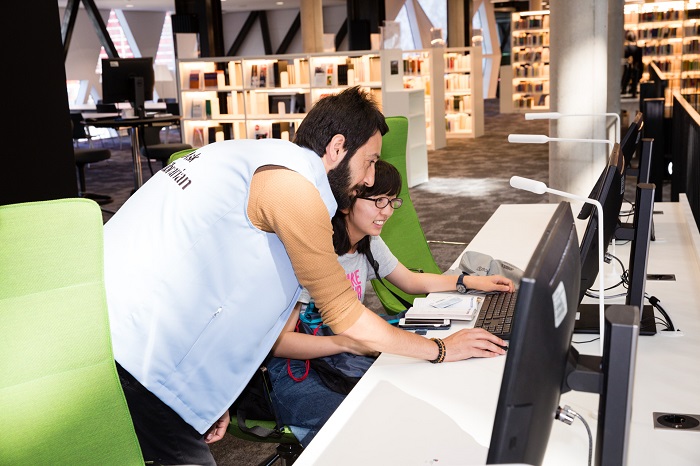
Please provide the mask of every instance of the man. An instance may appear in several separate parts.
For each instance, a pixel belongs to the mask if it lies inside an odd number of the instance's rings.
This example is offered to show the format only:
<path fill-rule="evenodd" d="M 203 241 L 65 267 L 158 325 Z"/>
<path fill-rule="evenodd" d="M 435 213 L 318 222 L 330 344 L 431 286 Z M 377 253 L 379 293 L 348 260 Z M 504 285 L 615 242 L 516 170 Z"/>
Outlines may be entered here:
<path fill-rule="evenodd" d="M 437 343 L 391 327 L 359 302 L 333 252 L 331 218 L 337 208 L 346 208 L 354 185 L 373 185 L 374 168 L 387 127 L 382 114 L 368 95 L 356 87 L 318 101 L 299 126 L 294 143 L 277 140 L 245 140 L 225 141 L 208 145 L 164 168 L 138 190 L 105 226 L 105 278 L 114 352 L 122 383 L 145 460 L 162 463 L 215 464 L 207 444 L 221 439 L 229 422 L 228 409 L 270 350 L 287 321 L 304 284 L 324 312 L 324 320 L 333 330 L 373 349 L 431 360 L 456 360 L 474 356 L 474 334 L 457 334 Z M 503 354 L 501 339 L 490 336 L 478 344 L 480 354 Z"/>

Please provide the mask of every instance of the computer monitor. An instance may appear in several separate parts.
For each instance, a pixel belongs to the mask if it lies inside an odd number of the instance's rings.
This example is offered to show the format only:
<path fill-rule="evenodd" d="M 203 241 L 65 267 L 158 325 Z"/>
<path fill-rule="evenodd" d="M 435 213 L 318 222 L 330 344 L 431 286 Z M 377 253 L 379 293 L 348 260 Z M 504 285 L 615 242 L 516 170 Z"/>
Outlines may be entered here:
<path fill-rule="evenodd" d="M 622 138 L 620 142 L 621 151 L 625 160 L 625 166 L 627 169 L 629 176 L 631 173 L 631 161 L 638 152 L 640 147 L 643 125 L 643 115 L 641 112 L 637 112 L 633 120 Z M 647 183 L 648 179 L 646 180 L 638 180 L 637 182 Z M 637 174 L 636 169 L 633 174 Z"/>
<path fill-rule="evenodd" d="M 578 301 L 581 268 L 577 233 L 569 202 L 560 202 L 537 246 L 520 281 L 513 328 L 501 386 L 487 460 L 488 464 L 513 463 L 542 464 L 558 403 L 567 362 Z"/>
<path fill-rule="evenodd" d="M 142 117 L 144 113 L 144 101 L 153 100 L 153 91 L 155 83 L 155 76 L 152 57 L 142 57 L 140 58 L 111 58 L 102 60 L 102 99 L 104 103 L 113 103 L 130 102 L 135 111 Z"/>
<path fill-rule="evenodd" d="M 625 304 L 635 306 L 641 311 L 640 320 L 640 335 L 653 335 L 657 332 L 653 306 L 649 305 L 644 305 L 647 274 L 648 257 L 650 241 L 652 236 L 652 220 L 654 201 L 655 185 L 646 183 L 639 183 L 636 190 L 634 220 L 627 274 L 627 290 Z"/>
<path fill-rule="evenodd" d="M 608 247 L 612 240 L 619 223 L 619 215 L 625 191 L 624 162 L 619 145 L 615 144 L 606 165 L 599 178 L 599 182 L 590 197 L 598 201 L 603 209 L 603 230 L 604 252 L 607 252 Z M 598 234 L 597 230 L 599 223 L 597 209 L 593 209 L 581 242 L 580 250 L 581 272 L 581 281 L 578 299 L 580 303 L 588 289 L 593 286 L 598 275 Z M 582 218 L 580 213 L 578 219 Z M 596 320 L 598 314 L 596 309 Z"/>
<path fill-rule="evenodd" d="M 652 306 L 643 306 L 649 243 L 652 225 L 653 198 L 649 198 L 648 191 L 654 192 L 653 185 L 639 184 L 637 190 L 637 208 L 635 209 L 633 225 L 629 230 L 632 243 L 628 271 L 629 284 L 626 294 L 626 303 L 637 306 L 642 311 L 640 331 L 642 335 L 652 335 L 656 333 Z M 593 287 L 600 271 L 598 269 L 598 214 L 596 208 L 590 217 L 580 244 L 581 278 L 578 313 L 574 333 L 593 334 L 600 334 L 599 304 L 581 303 L 588 289 Z M 619 145 L 615 145 L 607 164 L 600 176 L 602 182 L 593 196 L 603 207 L 603 227 L 604 254 L 621 228 L 627 228 L 619 222 L 619 214 L 624 197 L 625 185 L 624 157 L 622 157 Z M 598 295 L 603 294 L 604 290 L 599 290 Z"/>
<path fill-rule="evenodd" d="M 511 463 L 542 464 L 554 421 L 566 409 L 559 406 L 561 395 L 571 389 L 600 394 L 596 440 L 595 464 L 603 466 L 625 464 L 630 425 L 632 394 L 639 322 L 638 310 L 631 306 L 612 306 L 606 310 L 604 350 L 602 356 L 580 355 L 571 343 L 576 312 L 580 270 L 578 240 L 569 202 L 561 202 L 549 222 L 521 279 L 513 329 L 503 375 L 487 459 L 488 464 Z"/>

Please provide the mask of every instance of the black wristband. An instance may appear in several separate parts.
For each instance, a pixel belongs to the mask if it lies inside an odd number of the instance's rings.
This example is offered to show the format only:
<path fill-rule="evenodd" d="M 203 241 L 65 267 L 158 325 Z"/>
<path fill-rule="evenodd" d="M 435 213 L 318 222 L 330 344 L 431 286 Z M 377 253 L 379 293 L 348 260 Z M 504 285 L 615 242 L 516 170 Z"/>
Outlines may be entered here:
<path fill-rule="evenodd" d="M 435 342 L 437 344 L 438 348 L 438 356 L 433 360 L 429 360 L 429 362 L 435 364 L 444 362 L 446 355 L 446 348 L 444 343 L 442 339 L 438 338 L 431 338 L 431 340 Z"/>

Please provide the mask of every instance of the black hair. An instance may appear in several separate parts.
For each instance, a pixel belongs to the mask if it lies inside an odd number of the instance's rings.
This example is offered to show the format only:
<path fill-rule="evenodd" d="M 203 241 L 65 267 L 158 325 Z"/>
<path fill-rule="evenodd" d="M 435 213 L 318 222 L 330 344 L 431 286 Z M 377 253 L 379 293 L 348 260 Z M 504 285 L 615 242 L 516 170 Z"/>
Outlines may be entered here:
<path fill-rule="evenodd" d="M 350 159 L 378 130 L 382 136 L 389 131 L 385 119 L 373 97 L 357 85 L 338 93 L 321 98 L 311 109 L 304 118 L 296 131 L 293 143 L 312 150 L 322 158 L 327 146 L 335 134 L 342 134 L 345 138 L 344 148 L 347 152 L 346 159 Z"/>
<path fill-rule="evenodd" d="M 382 160 L 378 160 L 375 165 L 375 180 L 373 186 L 357 186 L 357 196 L 368 197 L 383 195 L 393 196 L 397 196 L 401 190 L 402 180 L 400 172 L 390 163 Z M 341 255 L 347 253 L 351 245 L 346 220 L 347 214 L 338 210 L 332 219 L 333 231 L 333 241 L 336 254 Z M 368 234 L 357 243 L 357 252 L 367 255 L 370 244 L 370 238 Z M 351 210 L 357 199 L 356 197 L 352 197 L 350 207 Z"/>

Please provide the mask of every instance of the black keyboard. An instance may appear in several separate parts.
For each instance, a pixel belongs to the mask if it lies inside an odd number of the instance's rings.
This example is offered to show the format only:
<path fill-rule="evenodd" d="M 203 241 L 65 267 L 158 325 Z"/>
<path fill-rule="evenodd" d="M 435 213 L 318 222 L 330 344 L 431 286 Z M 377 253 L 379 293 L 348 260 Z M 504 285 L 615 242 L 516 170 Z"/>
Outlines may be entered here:
<path fill-rule="evenodd" d="M 515 307 L 517 296 L 517 291 L 511 293 L 505 292 L 486 295 L 475 324 L 475 328 L 482 328 L 503 339 L 509 339 L 511 334 L 511 330 L 514 319 Z"/>

